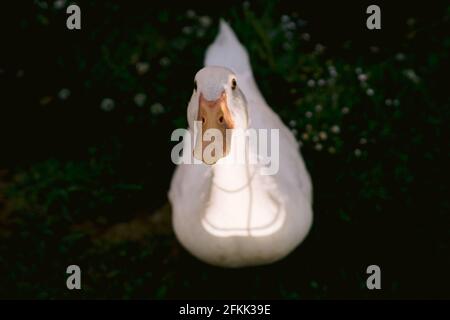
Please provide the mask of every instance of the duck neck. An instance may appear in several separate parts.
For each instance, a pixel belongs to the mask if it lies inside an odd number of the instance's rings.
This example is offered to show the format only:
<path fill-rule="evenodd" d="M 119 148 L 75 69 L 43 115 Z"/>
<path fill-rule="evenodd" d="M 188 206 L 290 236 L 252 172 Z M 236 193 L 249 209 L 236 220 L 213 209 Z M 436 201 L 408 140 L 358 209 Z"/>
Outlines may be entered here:
<path fill-rule="evenodd" d="M 236 192 L 245 188 L 248 187 L 252 179 L 252 173 L 255 169 L 249 163 L 249 159 L 248 140 L 237 134 L 233 133 L 232 140 L 232 147 L 229 154 L 225 157 L 219 160 L 217 164 L 213 166 L 213 183 L 216 187 L 230 191 Z"/>

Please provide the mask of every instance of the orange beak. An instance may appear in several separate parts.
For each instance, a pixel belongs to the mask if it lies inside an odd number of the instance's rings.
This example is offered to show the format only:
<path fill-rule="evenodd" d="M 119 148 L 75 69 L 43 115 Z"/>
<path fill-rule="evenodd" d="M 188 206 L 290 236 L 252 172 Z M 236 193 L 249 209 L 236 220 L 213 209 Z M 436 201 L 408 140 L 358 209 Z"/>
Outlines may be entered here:
<path fill-rule="evenodd" d="M 194 150 L 194 157 L 209 165 L 216 163 L 221 158 L 229 154 L 231 143 L 231 135 L 227 133 L 227 129 L 234 129 L 234 123 L 231 114 L 227 105 L 226 93 L 223 91 L 218 99 L 210 101 L 204 98 L 203 94 L 200 94 L 199 101 L 199 108 L 197 120 L 201 122 L 202 126 L 201 135 L 201 139 L 197 139 L 197 143 Z M 216 141 L 216 136 L 221 138 L 221 144 Z"/>

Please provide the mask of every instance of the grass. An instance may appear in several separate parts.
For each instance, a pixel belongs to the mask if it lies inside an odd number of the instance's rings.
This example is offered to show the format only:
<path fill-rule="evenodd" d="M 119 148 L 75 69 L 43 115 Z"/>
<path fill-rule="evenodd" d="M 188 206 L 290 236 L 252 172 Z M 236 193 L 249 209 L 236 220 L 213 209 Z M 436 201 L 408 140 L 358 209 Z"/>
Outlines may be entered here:
<path fill-rule="evenodd" d="M 251 298 L 314 299 L 341 298 L 449 298 L 443 279 L 450 266 L 446 258 L 449 247 L 448 187 L 442 175 L 448 153 L 444 139 L 448 134 L 445 123 L 450 111 L 445 79 L 448 68 L 450 40 L 448 33 L 449 9 L 439 11 L 436 26 L 424 17 L 407 17 L 403 31 L 377 45 L 377 38 L 362 41 L 325 38 L 312 14 L 302 17 L 302 10 L 287 8 L 276 2 L 264 7 L 254 3 L 243 5 L 235 3 L 222 10 L 159 7 L 142 10 L 129 5 L 95 1 L 83 3 L 82 12 L 87 12 L 81 32 L 68 34 L 64 27 L 65 12 L 48 1 L 35 1 L 24 7 L 12 8 L 12 18 L 19 9 L 22 15 L 11 27 L 19 39 L 9 54 L 13 63 L 6 67 L 8 105 L 2 112 L 4 132 L 15 132 L 14 137 L 4 140 L 1 167 L 5 169 L 0 186 L 0 297 L 5 298 Z M 256 79 L 268 102 L 292 130 L 302 145 L 302 153 L 314 183 L 314 226 L 306 241 L 292 254 L 281 262 L 265 267 L 230 270 L 205 265 L 188 254 L 177 242 L 170 228 L 170 212 L 166 195 L 174 167 L 170 161 L 170 134 L 173 129 L 186 126 L 186 107 L 192 88 L 193 75 L 201 66 L 205 49 L 217 33 L 218 11 L 230 22 L 249 52 Z M 366 267 L 377 263 L 382 269 L 382 290 L 375 292 L 365 289 Z M 65 288 L 66 266 L 78 264 L 82 271 L 82 291 L 70 291 Z"/>

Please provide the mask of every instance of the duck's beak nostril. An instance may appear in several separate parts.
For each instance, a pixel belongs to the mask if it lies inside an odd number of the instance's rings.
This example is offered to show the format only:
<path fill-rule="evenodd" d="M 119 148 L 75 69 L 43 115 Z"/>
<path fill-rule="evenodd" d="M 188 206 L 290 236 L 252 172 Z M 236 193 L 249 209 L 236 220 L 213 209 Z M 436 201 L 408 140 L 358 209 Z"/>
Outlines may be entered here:
<path fill-rule="evenodd" d="M 201 132 L 201 136 L 197 143 L 201 141 L 201 146 L 194 147 L 198 150 L 196 153 L 196 157 L 208 164 L 214 164 L 221 158 L 225 156 L 229 153 L 231 141 L 229 136 L 227 136 L 226 129 L 234 129 L 234 122 L 228 107 L 225 90 L 224 92 L 223 90 L 218 99 L 212 100 L 206 100 L 202 93 L 200 93 L 199 100 L 199 107 L 197 121 L 201 121 L 202 125 Z M 205 158 L 205 148 L 208 154 L 208 159 Z M 214 137 L 216 133 L 217 139 Z M 201 156 L 198 154 L 201 152 Z"/>

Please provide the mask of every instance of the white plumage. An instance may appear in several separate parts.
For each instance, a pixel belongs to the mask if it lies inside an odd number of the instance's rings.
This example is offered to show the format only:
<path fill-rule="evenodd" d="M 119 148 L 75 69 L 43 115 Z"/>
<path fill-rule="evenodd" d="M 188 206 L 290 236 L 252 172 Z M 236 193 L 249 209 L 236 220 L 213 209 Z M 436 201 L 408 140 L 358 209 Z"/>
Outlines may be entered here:
<path fill-rule="evenodd" d="M 169 197 L 172 207 L 175 234 L 183 246 L 194 255 L 207 263 L 227 267 L 239 267 L 271 263 L 284 257 L 297 247 L 306 236 L 312 223 L 312 191 L 310 179 L 299 151 L 298 144 L 290 130 L 284 125 L 278 116 L 267 104 L 257 86 L 253 76 L 247 51 L 241 44 L 228 24 L 221 20 L 219 34 L 207 50 L 205 60 L 205 67 L 196 76 L 200 92 L 212 100 L 223 90 L 227 95 L 228 105 L 238 126 L 257 129 L 279 129 L 279 171 L 273 175 L 261 175 L 261 165 L 249 164 L 224 165 L 222 159 L 212 166 L 202 164 L 182 164 L 177 167 L 172 180 Z M 199 113 L 198 94 L 195 90 L 188 107 L 188 121 L 193 133 L 193 122 Z M 232 98 L 234 93 L 226 81 L 235 77 L 238 86 L 245 99 Z M 252 151 L 243 145 L 235 147 L 229 156 Z M 242 106 L 246 107 L 246 114 L 241 112 Z"/>

